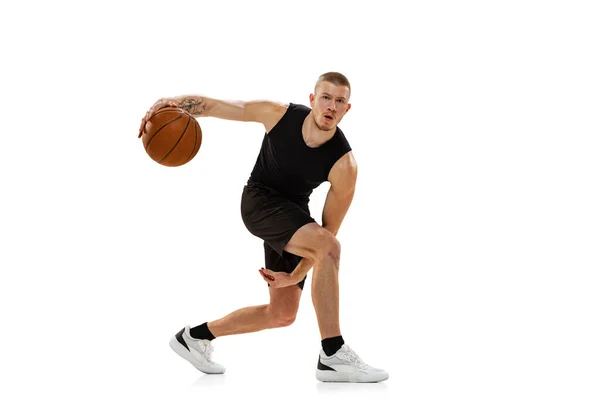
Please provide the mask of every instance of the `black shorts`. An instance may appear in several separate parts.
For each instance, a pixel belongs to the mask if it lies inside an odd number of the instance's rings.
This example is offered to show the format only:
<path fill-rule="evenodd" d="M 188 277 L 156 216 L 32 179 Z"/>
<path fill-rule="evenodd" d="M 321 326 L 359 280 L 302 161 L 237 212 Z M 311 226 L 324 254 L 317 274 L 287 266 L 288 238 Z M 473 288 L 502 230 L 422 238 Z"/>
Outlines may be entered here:
<path fill-rule="evenodd" d="M 307 224 L 315 221 L 311 216 L 307 203 L 293 201 L 274 190 L 258 183 L 249 182 L 244 187 L 241 202 L 241 213 L 244 224 L 251 233 L 264 240 L 265 268 L 275 271 L 291 273 L 303 258 L 283 250 L 288 242 L 297 230 Z M 302 290 L 306 276 L 297 284 Z"/>

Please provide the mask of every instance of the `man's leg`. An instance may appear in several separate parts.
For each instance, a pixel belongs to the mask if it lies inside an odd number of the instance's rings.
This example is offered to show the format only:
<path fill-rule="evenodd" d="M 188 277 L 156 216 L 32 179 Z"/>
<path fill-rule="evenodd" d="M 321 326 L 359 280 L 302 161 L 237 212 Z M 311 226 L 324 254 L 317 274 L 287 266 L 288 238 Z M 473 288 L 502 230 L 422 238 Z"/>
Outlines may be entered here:
<path fill-rule="evenodd" d="M 270 288 L 270 303 L 265 305 L 243 308 L 233 312 L 218 320 L 191 329 L 187 326 L 171 338 L 170 346 L 176 353 L 189 362 L 202 372 L 212 374 L 221 374 L 225 372 L 225 367 L 213 361 L 211 339 L 220 336 L 253 332 L 265 329 L 288 326 L 295 320 L 302 290 L 298 285 L 284 288 Z"/>
<path fill-rule="evenodd" d="M 284 250 L 313 260 L 312 298 L 321 334 L 323 348 L 319 355 L 316 372 L 316 378 L 321 381 L 330 382 L 377 382 L 388 379 L 389 375 L 386 371 L 372 367 L 363 362 L 357 354 L 345 343 L 340 333 L 339 318 L 339 294 L 338 275 L 340 256 L 340 245 L 333 234 L 315 223 L 311 223 L 304 226 L 296 232 L 286 246 Z"/>
<path fill-rule="evenodd" d="M 288 252 L 313 260 L 312 295 L 312 299 L 316 314 L 322 339 L 340 336 L 339 313 L 339 294 L 338 275 L 341 247 L 334 235 L 316 223 L 309 223 L 297 230 L 284 248 Z"/>
<path fill-rule="evenodd" d="M 208 323 L 208 328 L 215 337 L 254 332 L 266 329 L 289 326 L 294 322 L 298 309 L 302 290 L 296 285 L 283 288 L 269 288 L 270 294 L 270 303 L 265 305 L 253 306 L 239 309 L 231 313 L 220 319 Z"/>

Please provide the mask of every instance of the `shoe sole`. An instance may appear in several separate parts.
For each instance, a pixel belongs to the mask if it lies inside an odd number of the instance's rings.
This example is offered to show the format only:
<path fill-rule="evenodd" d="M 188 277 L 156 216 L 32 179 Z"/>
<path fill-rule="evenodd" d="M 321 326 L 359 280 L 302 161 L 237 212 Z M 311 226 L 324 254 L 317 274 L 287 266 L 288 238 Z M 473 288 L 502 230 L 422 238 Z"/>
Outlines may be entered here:
<path fill-rule="evenodd" d="M 384 381 L 388 379 L 389 375 L 377 377 L 370 376 L 366 376 L 361 374 L 356 374 L 340 373 L 335 371 L 325 370 L 316 370 L 316 377 L 318 381 L 325 382 L 342 382 L 365 383 L 374 383 Z"/>
<path fill-rule="evenodd" d="M 193 357 L 189 350 L 188 350 L 179 342 L 175 336 L 173 336 L 170 341 L 169 344 L 172 349 L 176 353 L 181 357 L 189 362 L 198 370 L 204 373 L 209 374 L 221 374 L 224 372 L 218 372 L 207 370 Z"/>

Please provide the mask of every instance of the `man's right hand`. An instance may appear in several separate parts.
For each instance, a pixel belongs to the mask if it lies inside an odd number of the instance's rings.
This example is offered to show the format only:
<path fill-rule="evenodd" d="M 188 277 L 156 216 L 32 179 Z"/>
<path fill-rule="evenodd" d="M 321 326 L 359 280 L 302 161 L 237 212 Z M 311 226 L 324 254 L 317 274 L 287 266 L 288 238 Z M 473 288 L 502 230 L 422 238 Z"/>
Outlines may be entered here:
<path fill-rule="evenodd" d="M 260 268 L 259 272 L 265 281 L 274 288 L 278 288 L 290 286 L 299 282 L 293 279 L 290 273 L 282 272 L 275 272 L 264 268 Z"/>
<path fill-rule="evenodd" d="M 141 138 L 142 134 L 143 134 L 144 128 L 147 122 L 154 113 L 159 110 L 163 108 L 170 107 L 177 108 L 179 106 L 175 99 L 171 98 L 161 98 L 152 105 L 143 118 L 140 125 L 138 138 Z"/>

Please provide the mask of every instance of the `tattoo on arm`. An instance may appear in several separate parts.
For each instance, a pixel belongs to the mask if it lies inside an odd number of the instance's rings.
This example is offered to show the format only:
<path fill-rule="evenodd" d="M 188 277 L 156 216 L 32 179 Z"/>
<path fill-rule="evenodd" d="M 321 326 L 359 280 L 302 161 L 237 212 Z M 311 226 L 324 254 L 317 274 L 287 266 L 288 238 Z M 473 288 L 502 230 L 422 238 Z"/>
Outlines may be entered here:
<path fill-rule="evenodd" d="M 194 116 L 198 116 L 204 113 L 206 106 L 206 101 L 202 98 L 195 99 L 187 98 L 181 101 L 180 108 L 181 108 L 189 113 Z"/>

